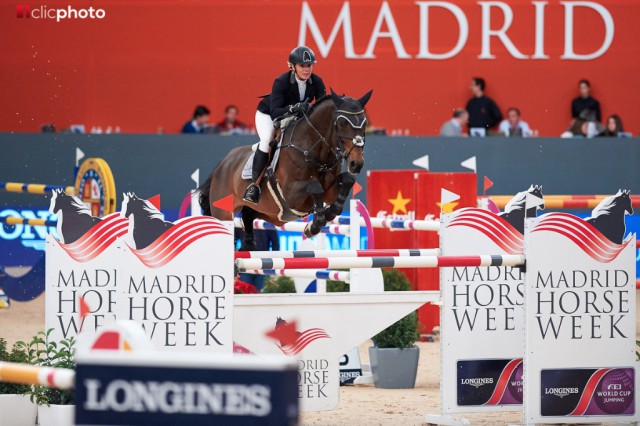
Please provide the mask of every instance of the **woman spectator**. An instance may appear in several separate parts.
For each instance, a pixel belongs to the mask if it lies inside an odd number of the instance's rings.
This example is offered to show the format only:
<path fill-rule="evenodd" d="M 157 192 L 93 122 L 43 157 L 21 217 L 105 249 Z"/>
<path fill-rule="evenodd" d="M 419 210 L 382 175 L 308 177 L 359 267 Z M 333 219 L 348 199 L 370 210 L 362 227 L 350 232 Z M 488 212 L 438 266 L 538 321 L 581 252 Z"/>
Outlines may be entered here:
<path fill-rule="evenodd" d="M 623 126 L 621 119 L 617 114 L 612 114 L 614 115 L 609 116 L 607 120 L 605 130 L 598 135 L 600 137 L 630 137 L 630 134 L 625 132 Z"/>

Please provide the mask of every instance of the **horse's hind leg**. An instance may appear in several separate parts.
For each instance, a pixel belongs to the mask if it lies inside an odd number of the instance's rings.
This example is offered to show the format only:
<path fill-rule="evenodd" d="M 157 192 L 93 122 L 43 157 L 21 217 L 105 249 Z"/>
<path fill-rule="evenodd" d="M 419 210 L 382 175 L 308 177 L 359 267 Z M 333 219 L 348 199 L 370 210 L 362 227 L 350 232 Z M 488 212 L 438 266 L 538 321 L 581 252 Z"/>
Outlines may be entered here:
<path fill-rule="evenodd" d="M 254 230 L 253 222 L 256 217 L 256 212 L 252 209 L 246 206 L 242 207 L 242 219 L 244 227 L 244 237 L 242 242 L 241 251 L 251 251 L 256 249 Z"/>
<path fill-rule="evenodd" d="M 326 209 L 324 206 L 324 190 L 319 182 L 313 181 L 307 185 L 307 193 L 312 197 L 314 204 L 314 214 L 313 221 L 305 227 L 304 234 L 308 239 L 318 234 L 327 222 L 325 216 Z"/>

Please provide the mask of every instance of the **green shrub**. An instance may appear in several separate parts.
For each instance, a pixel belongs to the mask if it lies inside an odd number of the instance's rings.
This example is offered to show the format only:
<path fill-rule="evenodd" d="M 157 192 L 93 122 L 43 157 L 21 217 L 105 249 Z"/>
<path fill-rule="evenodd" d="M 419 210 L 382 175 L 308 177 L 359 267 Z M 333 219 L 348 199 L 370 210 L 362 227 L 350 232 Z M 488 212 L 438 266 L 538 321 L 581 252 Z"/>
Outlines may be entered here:
<path fill-rule="evenodd" d="M 328 280 L 326 284 L 326 290 L 328 293 L 337 292 L 349 292 L 350 290 L 349 284 L 343 281 L 340 281 Z"/>
<path fill-rule="evenodd" d="M 293 280 L 288 277 L 268 277 L 262 290 L 262 293 L 296 293 L 295 285 Z"/>
<path fill-rule="evenodd" d="M 27 364 L 29 363 L 29 358 L 27 352 L 19 345 L 15 343 L 11 351 L 7 351 L 7 344 L 6 339 L 0 338 L 0 361 Z M 30 391 L 30 386 L 28 385 L 0 382 L 0 395 L 5 394 L 24 394 Z"/>
<path fill-rule="evenodd" d="M 29 363 L 33 365 L 49 367 L 75 369 L 75 349 L 76 339 L 73 337 L 56 342 L 49 338 L 54 329 L 49 329 L 45 332 L 39 332 L 29 343 L 21 342 L 16 343 L 26 352 Z M 73 404 L 73 391 L 56 389 L 44 386 L 35 385 L 26 393 L 30 395 L 31 401 L 41 405 L 66 405 Z"/>
<path fill-rule="evenodd" d="M 415 346 L 415 342 L 419 337 L 417 314 L 413 312 L 390 326 L 373 337 L 374 344 L 380 348 L 409 348 Z M 386 291 L 407 291 L 411 290 L 411 286 L 405 274 L 396 270 L 383 270 L 384 287 Z"/>

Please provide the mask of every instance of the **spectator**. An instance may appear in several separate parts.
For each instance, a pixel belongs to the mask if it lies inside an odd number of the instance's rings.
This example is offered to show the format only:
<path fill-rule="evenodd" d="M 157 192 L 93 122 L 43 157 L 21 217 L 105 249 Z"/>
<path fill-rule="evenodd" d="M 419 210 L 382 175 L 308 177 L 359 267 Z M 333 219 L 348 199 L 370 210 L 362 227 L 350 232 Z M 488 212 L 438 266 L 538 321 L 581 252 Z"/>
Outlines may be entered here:
<path fill-rule="evenodd" d="M 587 79 L 582 79 L 579 83 L 580 96 L 574 99 L 573 99 L 571 107 L 572 113 L 572 118 L 577 119 L 577 118 L 588 121 L 594 121 L 601 122 L 601 111 L 599 102 L 590 95 L 591 92 L 590 83 Z"/>
<path fill-rule="evenodd" d="M 606 127 L 604 131 L 597 136 L 604 137 L 631 137 L 631 134 L 624 131 L 623 125 L 621 119 L 617 114 L 612 114 L 614 115 L 609 116 L 606 123 Z"/>
<path fill-rule="evenodd" d="M 209 121 L 210 117 L 210 111 L 206 106 L 200 105 L 195 108 L 192 120 L 188 122 L 183 126 L 182 131 L 183 134 L 188 134 L 203 133 L 203 132 Z"/>
<path fill-rule="evenodd" d="M 484 92 L 486 85 L 484 79 L 476 77 L 472 79 L 470 89 L 473 95 L 466 105 L 466 109 L 469 115 L 469 136 L 479 136 L 483 137 L 487 135 L 488 129 L 499 123 L 503 118 L 499 108 L 492 99 L 486 96 Z"/>
<path fill-rule="evenodd" d="M 449 137 L 456 137 L 467 136 L 462 133 L 462 128 L 466 125 L 468 121 L 469 115 L 466 110 L 462 109 L 455 109 L 453 113 L 453 117 L 449 120 L 443 124 L 440 130 L 440 136 Z"/>
<path fill-rule="evenodd" d="M 245 124 L 237 120 L 239 109 L 234 105 L 228 105 L 225 109 L 225 118 L 220 122 L 215 125 L 215 133 L 219 133 L 223 135 L 241 134 L 246 132 L 247 128 Z"/>
<path fill-rule="evenodd" d="M 521 120 L 521 114 L 519 109 L 512 107 L 506 111 L 507 118 L 500 123 L 499 127 L 499 131 L 507 137 L 525 137 L 536 136 L 536 132 L 532 131 L 527 123 Z"/>

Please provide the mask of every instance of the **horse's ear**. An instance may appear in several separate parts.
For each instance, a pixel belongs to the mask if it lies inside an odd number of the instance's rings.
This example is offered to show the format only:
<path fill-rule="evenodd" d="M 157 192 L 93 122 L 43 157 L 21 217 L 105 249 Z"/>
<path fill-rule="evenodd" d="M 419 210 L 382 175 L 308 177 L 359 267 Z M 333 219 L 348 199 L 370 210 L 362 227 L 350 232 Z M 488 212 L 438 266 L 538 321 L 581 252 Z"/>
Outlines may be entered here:
<path fill-rule="evenodd" d="M 358 100 L 358 101 L 363 108 L 365 107 L 371 97 L 373 90 L 371 90 L 368 92 L 359 99 Z"/>
<path fill-rule="evenodd" d="M 338 95 L 336 94 L 332 88 L 330 88 L 331 96 L 331 98 L 335 105 L 338 106 L 342 103 L 342 98 Z"/>

